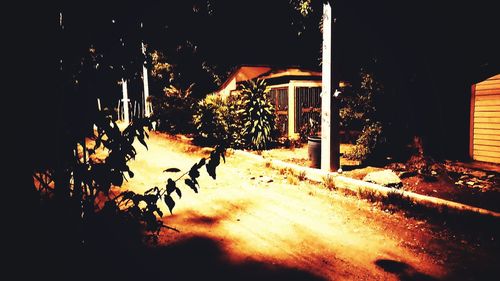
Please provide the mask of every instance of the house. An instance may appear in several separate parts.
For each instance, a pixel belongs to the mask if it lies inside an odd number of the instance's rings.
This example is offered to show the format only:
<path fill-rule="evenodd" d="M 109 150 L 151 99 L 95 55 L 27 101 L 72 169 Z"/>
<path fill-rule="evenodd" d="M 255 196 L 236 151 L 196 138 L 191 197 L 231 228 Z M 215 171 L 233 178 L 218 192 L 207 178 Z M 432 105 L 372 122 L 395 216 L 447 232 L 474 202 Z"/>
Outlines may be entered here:
<path fill-rule="evenodd" d="M 265 79 L 270 89 L 270 95 L 275 106 L 278 117 L 278 127 L 282 134 L 290 138 L 297 138 L 301 127 L 311 118 L 319 122 L 321 107 L 321 72 L 309 70 L 298 67 L 276 67 L 261 65 L 244 65 L 238 67 L 220 87 L 216 94 L 226 97 L 233 92 L 238 91 L 238 86 L 245 81 L 256 79 Z"/>
<path fill-rule="evenodd" d="M 475 160 L 500 164 L 500 74 L 498 74 L 471 86 L 470 117 L 470 131 L 469 152 L 471 159 Z"/>

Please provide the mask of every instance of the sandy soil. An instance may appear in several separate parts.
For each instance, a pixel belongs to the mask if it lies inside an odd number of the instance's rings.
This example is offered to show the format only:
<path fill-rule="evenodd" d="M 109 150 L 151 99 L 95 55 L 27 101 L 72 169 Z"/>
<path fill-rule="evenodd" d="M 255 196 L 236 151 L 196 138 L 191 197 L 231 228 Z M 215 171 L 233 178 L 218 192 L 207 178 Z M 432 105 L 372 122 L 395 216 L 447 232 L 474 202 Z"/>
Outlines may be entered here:
<path fill-rule="evenodd" d="M 180 183 L 183 195 L 176 203 L 173 215 L 165 215 L 164 220 L 169 226 L 177 228 L 180 232 L 166 230 L 161 233 L 158 248 L 168 252 L 163 255 L 157 255 L 158 262 L 170 262 L 169 268 L 178 267 L 173 273 L 178 272 L 180 279 L 193 280 L 201 276 L 211 280 L 400 280 L 487 280 L 491 274 L 498 276 L 498 271 L 495 267 L 499 262 L 497 237 L 491 237 L 487 240 L 464 238 L 458 233 L 452 233 L 442 226 L 431 224 L 425 221 L 408 218 L 400 213 L 391 213 L 365 201 L 328 190 L 319 185 L 303 180 L 290 185 L 289 175 L 267 168 L 261 163 L 230 156 L 217 169 L 217 180 L 213 180 L 203 170 L 200 179 L 201 188 L 198 194 Z M 168 177 L 176 178 L 176 174 L 167 174 L 162 172 L 165 168 L 176 167 L 186 171 L 207 152 L 156 133 L 151 133 L 148 150 L 139 145 L 137 158 L 129 163 L 136 176 L 128 181 L 124 187 L 140 193 L 154 186 L 164 186 Z M 169 213 L 166 206 L 161 204 L 165 213 Z"/>

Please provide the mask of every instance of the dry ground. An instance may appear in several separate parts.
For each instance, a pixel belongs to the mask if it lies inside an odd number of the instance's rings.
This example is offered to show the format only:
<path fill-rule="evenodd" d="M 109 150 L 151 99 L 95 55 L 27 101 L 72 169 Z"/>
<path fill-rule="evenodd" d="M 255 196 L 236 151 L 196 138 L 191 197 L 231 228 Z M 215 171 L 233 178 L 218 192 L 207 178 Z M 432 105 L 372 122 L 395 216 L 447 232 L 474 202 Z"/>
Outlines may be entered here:
<path fill-rule="evenodd" d="M 373 204 L 329 190 L 306 180 L 290 180 L 291 175 L 267 168 L 262 163 L 230 156 L 217 168 L 217 180 L 213 180 L 203 170 L 200 179 L 201 188 L 198 194 L 183 186 L 183 198 L 177 201 L 173 215 L 164 216 L 165 223 L 181 231 L 177 232 L 166 230 L 161 234 L 155 258 L 158 263 L 167 265 L 174 279 L 197 280 L 203 277 L 208 280 L 422 280 L 497 280 L 499 262 L 497 236 L 482 237 L 466 236 L 448 230 L 442 226 L 406 217 L 401 213 L 390 213 Z M 165 185 L 168 175 L 174 178 L 177 174 L 167 174 L 162 172 L 165 168 L 176 167 L 186 172 L 206 152 L 161 134 L 151 133 L 148 150 L 137 144 L 138 156 L 130 165 L 136 176 L 128 181 L 125 187 L 140 193 L 152 187 Z M 164 211 L 168 212 L 166 206 L 162 204 Z"/>

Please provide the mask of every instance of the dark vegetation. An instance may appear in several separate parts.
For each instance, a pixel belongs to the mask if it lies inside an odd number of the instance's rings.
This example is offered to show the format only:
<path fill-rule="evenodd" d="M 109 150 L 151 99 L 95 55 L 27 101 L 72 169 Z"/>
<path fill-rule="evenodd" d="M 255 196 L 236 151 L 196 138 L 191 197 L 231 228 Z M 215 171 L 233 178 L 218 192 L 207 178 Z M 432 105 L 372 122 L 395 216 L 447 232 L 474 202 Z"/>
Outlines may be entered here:
<path fill-rule="evenodd" d="M 159 131 L 167 132 L 171 134 L 175 134 L 179 133 L 188 134 L 193 133 L 195 129 L 192 122 L 192 117 L 196 109 L 195 107 L 196 99 L 191 96 L 191 89 L 189 88 L 183 91 L 172 86 L 169 88 L 164 88 L 164 95 L 158 96 L 151 96 L 151 102 L 153 106 L 153 113 L 151 118 L 155 123 L 155 129 Z"/>
<path fill-rule="evenodd" d="M 215 170 L 224 156 L 224 146 L 217 146 L 207 158 L 203 158 L 188 171 L 175 179 L 168 179 L 164 187 L 154 187 L 142 194 L 118 191 L 124 181 L 135 176 L 126 163 L 135 157 L 136 151 L 132 144 L 136 141 L 147 147 L 148 134 L 146 128 L 151 129 L 151 121 L 147 118 L 135 117 L 122 132 L 118 127 L 114 105 L 117 81 L 124 79 L 139 81 L 142 64 L 148 65 L 148 59 L 140 51 L 141 42 L 145 37 L 140 14 L 129 14 L 130 10 L 119 10 L 115 13 L 103 6 L 98 10 L 93 11 L 92 24 L 85 24 L 89 15 L 82 10 L 66 7 L 62 5 L 52 20 L 57 23 L 46 36 L 54 41 L 57 61 L 55 77 L 59 79 L 52 85 L 49 80 L 37 84 L 37 92 L 45 97 L 33 112 L 38 114 L 32 121 L 30 133 L 36 135 L 36 149 L 32 149 L 34 144 L 26 145 L 29 158 L 24 159 L 29 164 L 20 183 L 23 196 L 23 207 L 12 217 L 22 223 L 11 226 L 21 233 L 18 254 L 22 263 L 31 267 L 24 271 L 35 273 L 39 278 L 94 279 L 103 279 L 102 275 L 113 276 L 113 272 L 128 279 L 127 268 L 116 268 L 122 259 L 135 259 L 134 254 L 144 248 L 144 242 L 153 242 L 162 228 L 170 228 L 162 222 L 163 213 L 157 205 L 161 201 L 166 204 L 170 212 L 174 209 L 176 197 L 182 197 L 181 185 L 197 192 L 200 187 L 197 180 L 203 167 L 211 177 L 216 178 Z M 97 110 L 96 101 L 98 97 L 102 99 L 102 111 Z M 178 173 L 179 169 L 166 167 L 165 172 Z M 95 151 L 106 151 L 104 156 L 97 156 Z M 94 142 L 94 147 L 88 147 L 88 142 Z M 146 273 L 146 268 L 141 268 L 140 274 Z M 48 79 L 44 73 L 39 74 L 44 79 Z M 24 276 L 24 272 L 18 272 L 18 276 Z M 32 134 L 25 139 L 34 139 Z"/>
<path fill-rule="evenodd" d="M 224 156 L 224 148 L 218 145 L 211 153 L 209 158 L 203 158 L 175 180 L 169 178 L 164 187 L 153 187 L 142 194 L 137 194 L 131 191 L 120 192 L 115 189 L 121 186 L 126 178 L 135 176 L 126 163 L 135 157 L 136 151 L 132 144 L 136 140 L 147 147 L 146 140 L 148 136 L 145 127 L 152 127 L 147 119 L 135 120 L 121 132 L 113 115 L 105 111 L 100 114 L 94 123 L 96 127 L 95 134 L 82 136 L 82 142 L 74 142 L 74 150 L 66 152 L 67 158 L 59 159 L 62 165 L 57 167 L 48 167 L 36 171 L 34 187 L 39 203 L 35 210 L 36 222 L 33 239 L 37 243 L 35 248 L 40 255 L 40 265 L 45 266 L 53 259 L 57 262 L 65 262 L 61 258 L 65 259 L 69 258 L 72 262 L 63 266 L 57 274 L 64 274 L 73 270 L 77 270 L 76 265 L 99 255 L 111 260 L 117 259 L 126 252 L 140 250 L 146 241 L 156 241 L 157 236 L 162 228 L 174 229 L 164 224 L 162 220 L 163 214 L 158 205 L 159 201 L 164 201 L 171 214 L 175 206 L 174 193 L 180 200 L 182 193 L 178 181 L 183 180 L 183 184 L 197 193 L 200 186 L 197 179 L 203 166 L 212 178 L 216 178 L 215 170 Z M 95 155 L 95 151 L 104 149 L 106 153 L 104 159 Z M 163 172 L 172 173 L 181 172 L 176 168 L 168 168 Z M 87 148 L 86 139 L 95 141 L 93 148 Z M 93 274 L 102 274 L 101 269 L 96 269 Z"/>
<path fill-rule="evenodd" d="M 384 135 L 384 129 L 388 124 L 382 124 L 381 108 L 383 103 L 390 103 L 389 96 L 385 94 L 383 86 L 373 74 L 362 68 L 358 77 L 349 83 L 343 89 L 339 99 L 340 105 L 340 128 L 349 136 L 351 131 L 359 132 L 355 141 L 355 145 L 353 149 L 344 155 L 348 159 L 356 160 L 364 163 L 365 161 L 379 162 L 384 155 L 380 153 L 382 145 L 386 145 L 387 139 L 393 139 L 393 136 Z M 392 148 L 399 151 L 402 148 Z M 389 119 L 386 123 L 390 122 Z"/>

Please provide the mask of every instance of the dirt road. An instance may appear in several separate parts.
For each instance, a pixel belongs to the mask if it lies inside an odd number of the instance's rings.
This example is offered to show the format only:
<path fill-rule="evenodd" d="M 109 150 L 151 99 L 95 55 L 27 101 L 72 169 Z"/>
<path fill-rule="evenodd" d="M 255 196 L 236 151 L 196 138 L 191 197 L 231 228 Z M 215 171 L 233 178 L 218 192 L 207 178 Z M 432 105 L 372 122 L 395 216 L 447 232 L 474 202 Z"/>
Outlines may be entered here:
<path fill-rule="evenodd" d="M 217 169 L 217 180 L 213 180 L 203 170 L 200 179 L 201 190 L 197 195 L 189 187 L 182 186 L 183 197 L 175 203 L 174 214 L 164 216 L 165 223 L 180 230 L 180 232 L 166 230 L 161 235 L 155 258 L 159 264 L 166 263 L 174 279 L 197 280 L 204 277 L 208 280 L 474 280 L 484 280 L 492 274 L 497 274 L 498 255 L 492 256 L 498 245 L 496 241 L 484 246 L 482 241 L 461 240 L 460 236 L 449 233 L 445 228 L 422 221 L 408 218 L 399 213 L 390 213 L 370 203 L 337 193 L 306 181 L 290 184 L 289 176 L 267 167 L 262 163 L 230 156 Z M 125 185 L 138 193 L 155 186 L 164 186 L 169 175 L 174 178 L 175 174 L 161 173 L 165 168 L 174 167 L 186 171 L 200 158 L 203 152 L 185 144 L 181 144 L 160 134 L 152 133 L 148 145 L 148 151 L 137 144 L 138 156 L 130 165 L 136 176 Z M 164 212 L 168 213 L 166 206 L 162 204 Z"/>

